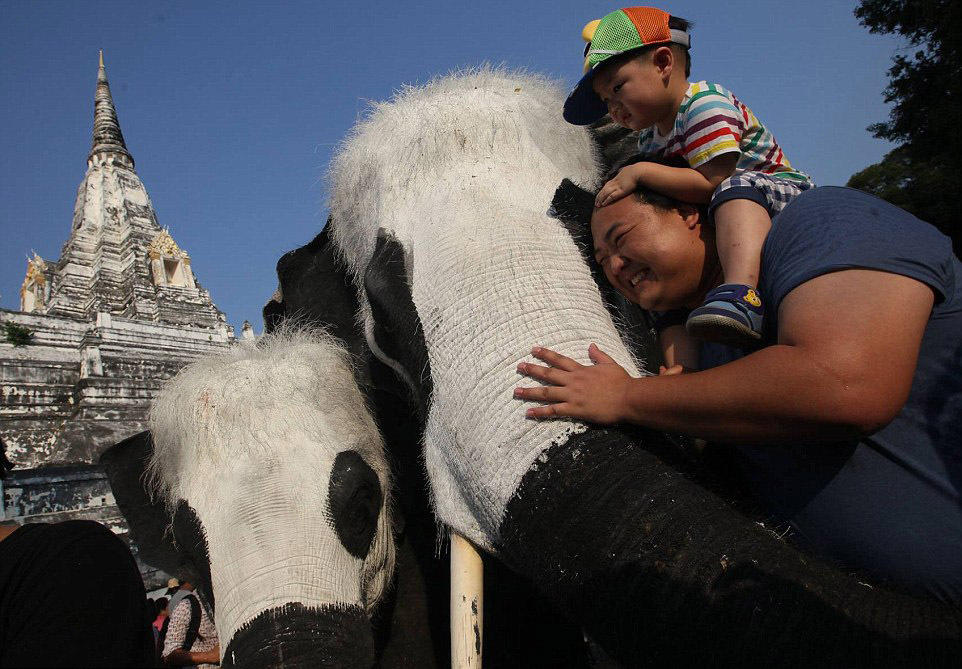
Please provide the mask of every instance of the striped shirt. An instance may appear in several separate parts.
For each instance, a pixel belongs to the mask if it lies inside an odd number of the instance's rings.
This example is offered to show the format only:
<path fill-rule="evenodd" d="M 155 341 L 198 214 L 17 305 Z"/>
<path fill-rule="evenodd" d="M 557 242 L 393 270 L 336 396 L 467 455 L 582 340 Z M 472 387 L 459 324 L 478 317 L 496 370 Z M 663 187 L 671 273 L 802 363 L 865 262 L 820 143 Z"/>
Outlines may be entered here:
<path fill-rule="evenodd" d="M 655 126 L 642 130 L 639 136 L 639 150 L 641 154 L 667 157 L 682 156 L 691 168 L 696 168 L 721 155 L 729 153 L 740 153 L 735 170 L 756 171 L 788 179 L 808 181 L 808 176 L 794 170 L 772 134 L 747 107 L 730 92 L 718 84 L 703 81 L 690 84 L 679 108 L 674 126 L 668 135 L 663 137 Z"/>

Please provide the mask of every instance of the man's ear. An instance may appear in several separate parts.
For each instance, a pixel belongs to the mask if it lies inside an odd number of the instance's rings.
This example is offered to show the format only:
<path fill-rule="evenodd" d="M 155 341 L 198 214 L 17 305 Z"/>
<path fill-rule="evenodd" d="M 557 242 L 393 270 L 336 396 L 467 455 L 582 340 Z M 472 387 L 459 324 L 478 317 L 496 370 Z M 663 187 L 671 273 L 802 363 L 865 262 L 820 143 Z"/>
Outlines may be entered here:
<path fill-rule="evenodd" d="M 704 223 L 702 216 L 704 210 L 694 205 L 686 203 L 679 203 L 676 208 L 679 214 L 685 223 L 687 228 L 691 230 Z"/>

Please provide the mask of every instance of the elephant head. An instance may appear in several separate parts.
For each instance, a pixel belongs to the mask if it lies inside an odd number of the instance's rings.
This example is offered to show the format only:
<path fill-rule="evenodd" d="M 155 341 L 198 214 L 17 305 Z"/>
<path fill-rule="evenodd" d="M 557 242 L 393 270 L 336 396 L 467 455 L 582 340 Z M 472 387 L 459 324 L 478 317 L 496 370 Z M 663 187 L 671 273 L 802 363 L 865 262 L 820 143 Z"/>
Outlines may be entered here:
<path fill-rule="evenodd" d="M 567 420 L 529 422 L 511 392 L 519 380 L 515 368 L 538 343 L 587 364 L 587 345 L 594 341 L 634 375 L 644 372 L 620 337 L 590 269 L 564 222 L 546 212 L 563 178 L 590 190 L 598 184 L 601 172 L 589 133 L 561 121 L 562 94 L 554 84 L 535 76 L 483 69 L 434 81 L 422 88 L 404 90 L 390 103 L 377 105 L 348 139 L 331 165 L 331 237 L 357 286 L 364 337 L 373 353 L 403 379 L 420 409 L 424 456 L 434 509 L 440 520 L 535 583 L 611 654 L 625 662 L 753 661 L 758 663 L 891 662 L 893 658 L 945 660 L 959 651 L 960 624 L 956 613 L 880 588 L 870 588 L 789 546 L 672 465 L 667 436 L 649 431 L 598 427 Z"/>
<path fill-rule="evenodd" d="M 152 441 L 144 435 L 117 446 L 103 457 L 117 499 L 147 560 L 153 559 L 176 573 L 188 573 L 212 603 L 225 666 L 373 666 L 376 654 L 371 618 L 382 604 L 395 567 L 389 491 L 389 470 L 378 431 L 355 382 L 346 351 L 327 334 L 289 330 L 190 364 L 168 383 L 154 403 L 151 414 Z M 158 535 L 170 524 L 176 548 Z"/>

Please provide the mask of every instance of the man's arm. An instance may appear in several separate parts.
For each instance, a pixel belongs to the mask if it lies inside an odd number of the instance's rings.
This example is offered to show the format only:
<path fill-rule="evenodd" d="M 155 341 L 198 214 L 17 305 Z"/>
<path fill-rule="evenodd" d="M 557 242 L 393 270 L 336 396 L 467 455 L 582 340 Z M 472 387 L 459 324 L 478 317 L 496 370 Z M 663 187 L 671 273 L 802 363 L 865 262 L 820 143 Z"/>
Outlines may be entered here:
<path fill-rule="evenodd" d="M 531 416 L 561 415 L 605 422 L 625 421 L 714 440 L 764 443 L 842 440 L 874 432 L 890 422 L 906 402 L 914 374 L 922 335 L 934 302 L 933 290 L 919 281 L 890 273 L 868 270 L 845 270 L 816 277 L 793 290 L 780 304 L 778 343 L 726 365 L 697 373 L 634 379 L 606 359 L 595 365 L 575 368 L 550 351 L 542 358 L 556 366 L 553 370 L 529 365 L 529 375 L 558 385 L 525 390 L 518 397 L 556 402 L 528 411 Z"/>
<path fill-rule="evenodd" d="M 190 652 L 179 648 L 172 651 L 163 658 L 165 665 L 175 667 L 202 664 L 220 664 L 219 646 L 207 651 Z"/>

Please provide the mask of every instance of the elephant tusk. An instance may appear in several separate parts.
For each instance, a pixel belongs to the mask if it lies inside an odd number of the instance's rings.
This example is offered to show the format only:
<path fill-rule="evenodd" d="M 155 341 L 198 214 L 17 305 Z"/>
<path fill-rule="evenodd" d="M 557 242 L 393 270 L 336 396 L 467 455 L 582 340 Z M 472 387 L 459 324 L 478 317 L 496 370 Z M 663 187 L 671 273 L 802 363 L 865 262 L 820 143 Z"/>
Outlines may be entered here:
<path fill-rule="evenodd" d="M 480 555 L 469 541 L 452 531 L 450 535 L 450 573 L 451 579 L 450 594 L 451 669 L 480 669 L 482 662 L 483 614 L 483 565 Z"/>

